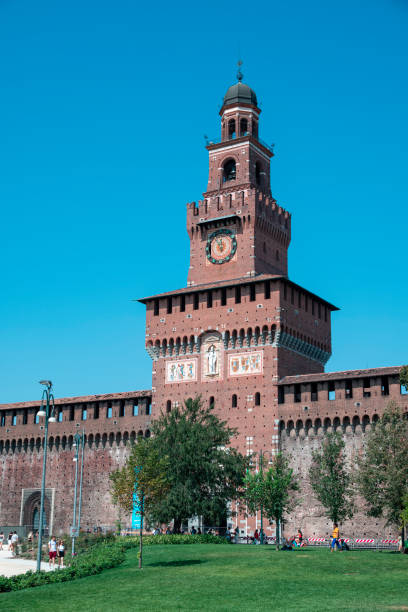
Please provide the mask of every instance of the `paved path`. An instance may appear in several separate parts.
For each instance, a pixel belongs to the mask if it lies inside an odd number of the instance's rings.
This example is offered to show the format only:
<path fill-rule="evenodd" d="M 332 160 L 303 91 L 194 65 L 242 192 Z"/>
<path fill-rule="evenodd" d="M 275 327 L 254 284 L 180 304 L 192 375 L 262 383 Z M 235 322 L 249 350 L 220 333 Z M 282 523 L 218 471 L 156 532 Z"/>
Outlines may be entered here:
<path fill-rule="evenodd" d="M 8 577 L 15 575 L 24 573 L 30 570 L 36 570 L 36 561 L 12 557 L 10 551 L 5 550 L 6 546 L 0 553 L 0 575 Z M 48 563 L 42 562 L 41 567 L 42 570 L 49 571 Z"/>

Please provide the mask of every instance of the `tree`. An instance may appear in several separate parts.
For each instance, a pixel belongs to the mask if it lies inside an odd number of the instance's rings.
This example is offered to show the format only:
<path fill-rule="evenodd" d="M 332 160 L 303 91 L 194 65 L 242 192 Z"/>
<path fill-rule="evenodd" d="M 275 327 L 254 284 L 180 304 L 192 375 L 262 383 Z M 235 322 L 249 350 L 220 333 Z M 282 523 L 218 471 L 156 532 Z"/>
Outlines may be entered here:
<path fill-rule="evenodd" d="M 407 366 L 403 366 L 400 371 L 400 384 L 405 387 L 405 388 L 408 393 L 408 366 L 406 365 Z"/>
<path fill-rule="evenodd" d="M 168 475 L 169 489 L 165 495 L 155 501 L 152 512 L 155 518 L 163 522 L 174 520 L 174 528 L 176 532 L 180 529 L 183 520 L 193 516 L 203 515 L 214 521 L 225 515 L 228 502 L 238 499 L 248 463 L 247 459 L 234 448 L 229 446 L 232 438 L 236 435 L 236 430 L 229 427 L 214 414 L 213 407 L 203 407 L 200 397 L 186 400 L 184 407 L 176 407 L 170 413 L 162 414 L 160 418 L 152 423 L 153 441 L 156 450 L 160 457 L 167 457 L 169 466 Z"/>
<path fill-rule="evenodd" d="M 123 468 L 110 474 L 112 485 L 111 491 L 113 502 L 129 514 L 133 511 L 134 499 L 134 493 L 137 497 L 141 519 L 140 538 L 139 570 L 142 566 L 143 548 L 143 527 L 144 517 L 151 512 L 152 507 L 166 494 L 169 486 L 167 477 L 168 465 L 167 457 L 159 454 L 150 439 L 141 438 L 136 445 L 131 447 L 130 455 Z"/>
<path fill-rule="evenodd" d="M 260 461 L 260 467 L 259 471 L 248 472 L 244 482 L 244 496 L 249 513 L 255 515 L 258 511 L 262 511 L 269 520 L 274 520 L 276 524 L 277 547 L 280 543 L 280 526 L 284 515 L 290 513 L 296 503 L 293 493 L 300 488 L 293 474 L 293 470 L 289 466 L 289 460 L 281 453 L 277 453 L 273 458 L 271 467 L 265 472 L 264 458 L 261 454 Z"/>
<path fill-rule="evenodd" d="M 401 410 L 395 402 L 390 402 L 387 407 L 381 419 L 376 423 L 375 428 L 368 434 L 364 456 L 358 462 L 358 484 L 360 492 L 366 501 L 368 514 L 374 517 L 385 517 L 388 525 L 401 526 L 401 514 L 404 509 L 404 499 L 408 492 L 408 422 Z"/>
<path fill-rule="evenodd" d="M 309 477 L 312 488 L 316 497 L 325 509 L 326 516 L 331 519 L 334 523 L 338 523 L 347 518 L 351 518 L 353 514 L 353 498 L 352 479 L 350 473 L 345 466 L 345 454 L 344 452 L 345 444 L 340 434 L 336 432 L 327 434 L 323 442 L 321 450 L 312 452 L 312 462 L 309 473 Z"/>

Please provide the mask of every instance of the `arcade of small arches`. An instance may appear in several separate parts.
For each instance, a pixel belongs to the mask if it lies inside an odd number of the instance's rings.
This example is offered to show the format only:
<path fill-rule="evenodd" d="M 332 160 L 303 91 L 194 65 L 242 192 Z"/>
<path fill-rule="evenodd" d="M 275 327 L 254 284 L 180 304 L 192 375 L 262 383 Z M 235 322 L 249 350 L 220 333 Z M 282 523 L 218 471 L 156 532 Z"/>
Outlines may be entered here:
<path fill-rule="evenodd" d="M 123 434 L 119 432 L 115 433 L 93 434 L 85 435 L 85 445 L 94 449 L 102 448 L 102 449 L 115 447 L 125 446 L 129 443 L 134 444 L 139 438 L 149 438 L 151 435 L 150 429 L 136 431 L 134 430 L 130 432 L 126 431 Z M 35 438 L 30 438 L 6 440 L 0 440 L 0 454 L 29 452 L 33 453 L 42 451 L 44 446 L 44 438 L 39 437 Z M 48 440 L 48 447 L 49 451 L 72 450 L 74 442 L 73 435 L 67 436 L 50 436 Z"/>
<path fill-rule="evenodd" d="M 378 414 L 368 415 L 361 416 L 356 415 L 352 417 L 347 416 L 321 419 L 322 418 L 308 419 L 305 420 L 299 419 L 295 421 L 291 419 L 287 421 L 281 420 L 279 424 L 279 432 L 282 439 L 289 438 L 322 436 L 328 433 L 337 431 L 343 434 L 361 434 L 369 431 L 377 422 L 380 418 Z"/>
<path fill-rule="evenodd" d="M 278 328 L 274 323 L 272 326 L 265 325 L 262 327 L 234 329 L 221 332 L 220 334 L 225 350 L 248 348 L 269 345 L 286 348 L 325 364 L 331 355 L 326 345 L 294 330 L 284 326 Z M 162 357 L 170 357 L 201 352 L 202 336 L 188 336 L 158 340 L 148 342 L 146 349 L 151 358 L 155 361 Z"/>

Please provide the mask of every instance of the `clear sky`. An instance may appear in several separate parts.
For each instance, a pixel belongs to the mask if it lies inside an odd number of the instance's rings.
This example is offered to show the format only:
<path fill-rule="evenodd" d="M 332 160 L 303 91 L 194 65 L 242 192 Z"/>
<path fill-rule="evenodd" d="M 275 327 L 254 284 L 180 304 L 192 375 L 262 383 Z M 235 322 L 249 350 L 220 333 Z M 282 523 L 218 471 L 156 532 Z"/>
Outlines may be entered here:
<path fill-rule="evenodd" d="M 271 174 L 273 196 L 292 213 L 292 243 L 289 253 L 289 277 L 342 309 L 333 315 L 333 355 L 326 367 L 328 371 L 408 363 L 407 283 L 408 119 L 408 2 L 404 0 L 262 0 L 258 2 L 137 2 L 133 0 L 0 0 L 0 203 L 1 207 L 0 402 L 31 400 L 40 396 L 39 378 L 53 379 L 56 397 L 150 388 L 151 362 L 144 349 L 144 307 L 132 299 L 186 286 L 189 244 L 185 228 L 186 202 L 199 199 L 206 186 L 208 162 L 203 135 L 219 136 L 219 106 L 227 87 L 235 82 L 237 55 L 242 54 L 244 81 L 255 89 L 262 109 L 260 137 L 276 145 Z"/>

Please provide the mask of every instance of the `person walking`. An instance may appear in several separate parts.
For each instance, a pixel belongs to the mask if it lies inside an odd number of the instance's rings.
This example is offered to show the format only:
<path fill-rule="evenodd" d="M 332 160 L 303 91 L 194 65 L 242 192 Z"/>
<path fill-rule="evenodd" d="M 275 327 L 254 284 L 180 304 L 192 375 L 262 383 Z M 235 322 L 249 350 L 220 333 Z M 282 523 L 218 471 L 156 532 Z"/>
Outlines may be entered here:
<path fill-rule="evenodd" d="M 12 552 L 12 538 L 13 534 L 11 531 L 8 536 L 8 551 Z"/>
<path fill-rule="evenodd" d="M 4 535 L 3 531 L 2 530 L 0 533 L 0 551 L 4 550 L 3 549 Z"/>
<path fill-rule="evenodd" d="M 58 566 L 59 568 L 63 568 L 64 566 L 65 546 L 63 541 L 59 539 L 57 548 L 58 562 Z"/>
<path fill-rule="evenodd" d="M 55 570 L 55 560 L 57 556 L 57 546 L 56 537 L 52 536 L 48 543 L 49 559 L 49 568 L 53 567 Z"/>
<path fill-rule="evenodd" d="M 12 535 L 11 541 L 11 545 L 12 555 L 17 556 L 17 547 L 19 538 L 17 533 L 15 530 L 14 533 Z"/>
<path fill-rule="evenodd" d="M 338 525 L 337 523 L 334 523 L 333 528 L 332 535 L 331 548 L 330 548 L 332 553 L 335 549 L 336 546 L 339 550 L 340 549 L 339 538 L 340 537 Z"/>

